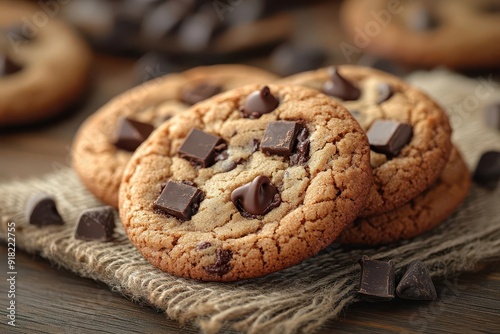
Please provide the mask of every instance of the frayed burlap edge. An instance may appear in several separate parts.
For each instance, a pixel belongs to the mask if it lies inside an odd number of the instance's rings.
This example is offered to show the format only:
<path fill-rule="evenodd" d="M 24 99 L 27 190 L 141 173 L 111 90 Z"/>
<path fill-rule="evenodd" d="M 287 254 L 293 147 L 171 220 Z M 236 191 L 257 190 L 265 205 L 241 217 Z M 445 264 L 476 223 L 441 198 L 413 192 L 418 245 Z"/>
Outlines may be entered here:
<path fill-rule="evenodd" d="M 224 326 L 249 333 L 280 333 L 313 332 L 328 320 L 336 317 L 347 305 L 356 301 L 356 290 L 359 277 L 358 259 L 364 254 L 377 259 L 393 259 L 398 270 L 415 260 L 424 260 L 433 277 L 442 277 L 473 269 L 478 261 L 492 260 L 500 257 L 500 190 L 489 192 L 474 186 L 465 202 L 455 215 L 435 230 L 412 240 L 377 248 L 361 250 L 348 250 L 331 246 L 316 256 L 294 267 L 262 278 L 233 283 L 207 283 L 179 278 L 163 273 L 144 260 L 129 241 L 118 221 L 114 240 L 106 243 L 80 241 L 73 238 L 77 217 L 82 210 L 100 204 L 82 185 L 72 170 L 64 169 L 42 178 L 11 182 L 0 185 L 0 216 L 3 227 L 9 221 L 16 222 L 16 246 L 31 253 L 39 253 L 44 257 L 82 276 L 99 280 L 134 300 L 145 301 L 154 307 L 164 310 L 169 317 L 183 324 L 194 321 L 207 333 L 214 333 Z M 477 112 L 461 116 L 460 124 L 456 124 L 455 139 L 469 163 L 476 161 L 481 151 L 488 149 L 500 149 L 498 134 L 485 128 Z M 41 228 L 28 225 L 23 215 L 25 202 L 29 196 L 42 190 L 54 195 L 66 225 Z M 453 94 L 437 94 L 448 98 L 440 101 L 447 106 L 470 99 L 480 81 L 467 80 L 450 73 L 439 73 L 439 78 L 447 77 L 451 81 L 442 83 L 454 88 Z M 411 78 L 417 85 L 422 81 L 435 83 L 432 72 Z M 0 237 L 6 239 L 5 228 Z M 489 98 L 479 101 L 487 104 Z M 433 92 L 440 93 L 439 86 Z"/>

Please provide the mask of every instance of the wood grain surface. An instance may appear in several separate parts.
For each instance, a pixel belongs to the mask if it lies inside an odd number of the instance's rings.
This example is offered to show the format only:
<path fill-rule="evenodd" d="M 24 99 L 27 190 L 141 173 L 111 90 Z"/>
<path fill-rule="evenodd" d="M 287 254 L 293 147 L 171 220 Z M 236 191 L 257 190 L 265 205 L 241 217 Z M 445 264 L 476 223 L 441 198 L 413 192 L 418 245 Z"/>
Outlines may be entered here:
<path fill-rule="evenodd" d="M 199 333 L 195 326 L 180 327 L 176 322 L 170 320 L 161 312 L 112 292 L 104 284 L 79 277 L 63 269 L 57 268 L 38 256 L 27 254 L 17 249 L 16 264 L 18 269 L 16 291 L 17 315 L 15 328 L 6 325 L 7 287 L 5 275 L 7 271 L 7 247 L 3 243 L 0 247 L 0 309 L 1 319 L 0 333 Z M 338 320 L 328 322 L 320 333 L 500 333 L 500 262 L 483 264 L 476 273 L 465 274 L 453 279 L 436 281 L 439 299 L 430 303 L 399 301 L 387 303 L 360 303 L 350 306 Z M 112 97 L 130 86 L 131 60 L 100 57 L 95 65 L 94 83 L 85 103 L 79 107 L 77 112 L 49 126 L 11 131 L 0 130 L 0 181 L 24 178 L 50 172 L 59 164 L 67 164 L 70 156 L 70 146 L 72 138 L 79 125 L 87 116 Z M 229 329 L 222 333 L 232 333 Z"/>

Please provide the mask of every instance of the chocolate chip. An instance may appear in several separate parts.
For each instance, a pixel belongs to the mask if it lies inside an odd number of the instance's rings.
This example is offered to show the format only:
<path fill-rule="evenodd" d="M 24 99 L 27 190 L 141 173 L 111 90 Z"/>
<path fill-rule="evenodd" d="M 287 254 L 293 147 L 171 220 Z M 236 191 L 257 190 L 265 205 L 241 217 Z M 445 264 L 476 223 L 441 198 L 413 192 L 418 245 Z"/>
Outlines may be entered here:
<path fill-rule="evenodd" d="M 254 119 L 260 118 L 264 114 L 269 113 L 276 109 L 279 103 L 277 98 L 271 94 L 269 87 L 265 86 L 259 90 L 252 92 L 247 98 L 244 105 L 241 109 L 241 111 L 244 117 Z"/>
<path fill-rule="evenodd" d="M 181 101 L 189 105 L 193 105 L 199 102 L 218 94 L 223 90 L 221 86 L 213 83 L 207 82 L 202 82 L 195 86 L 184 89 L 181 96 Z"/>
<path fill-rule="evenodd" d="M 500 180 L 500 152 L 494 151 L 489 151 L 484 153 L 483 153 L 478 163 L 474 172 L 473 177 L 474 181 L 479 185 L 488 189 L 494 190 L 497 186 Z"/>
<path fill-rule="evenodd" d="M 281 199 L 278 192 L 277 188 L 271 184 L 271 180 L 266 176 L 258 176 L 253 181 L 242 186 L 234 190 L 231 195 L 231 200 L 243 216 L 249 218 L 253 218 L 257 216 L 266 214 L 281 203 Z"/>
<path fill-rule="evenodd" d="M 367 256 L 363 256 L 359 261 L 361 268 L 361 274 L 359 291 L 358 292 L 362 299 L 369 301 L 389 301 L 394 298 L 395 284 L 395 279 L 394 264 L 390 261 L 386 261 L 370 260 Z"/>
<path fill-rule="evenodd" d="M 21 70 L 22 68 L 11 60 L 8 56 L 0 54 L 0 77 L 8 75 L 13 74 Z"/>
<path fill-rule="evenodd" d="M 297 135 L 302 128 L 302 124 L 292 121 L 274 121 L 269 123 L 266 129 L 260 145 L 261 151 L 272 156 L 273 154 L 287 157 L 291 156 L 295 145 Z"/>
<path fill-rule="evenodd" d="M 328 95 L 339 98 L 345 101 L 355 100 L 359 99 L 361 93 L 359 89 L 352 83 L 339 74 L 337 68 L 333 67 L 329 69 L 329 73 L 331 78 L 323 84 L 322 89 L 323 92 Z"/>
<path fill-rule="evenodd" d="M 186 159 L 194 166 L 200 166 L 204 168 L 212 166 L 215 162 L 215 157 L 224 150 L 226 146 L 227 146 L 222 138 L 205 132 L 195 128 L 193 128 L 184 141 L 178 152 L 180 157 Z"/>
<path fill-rule="evenodd" d="M 115 228 L 114 215 L 114 209 L 108 205 L 104 207 L 93 208 L 82 211 L 78 219 L 78 224 L 75 233 L 75 238 L 77 239 L 90 241 L 91 240 L 107 241 L 111 239 Z"/>
<path fill-rule="evenodd" d="M 64 223 L 57 209 L 55 201 L 53 197 L 45 193 L 39 193 L 32 196 L 28 201 L 26 205 L 25 217 L 29 224 L 34 225 L 41 227 L 49 225 L 63 225 Z"/>
<path fill-rule="evenodd" d="M 403 147 L 409 143 L 412 137 L 413 133 L 412 127 L 410 125 L 391 120 L 376 120 L 367 132 L 367 136 L 372 150 L 378 153 L 381 153 L 391 157 L 397 156 Z"/>
<path fill-rule="evenodd" d="M 118 125 L 115 135 L 114 145 L 118 148 L 128 151 L 134 152 L 148 137 L 154 129 L 154 126 L 150 124 L 141 122 L 125 117 L 120 117 Z"/>
<path fill-rule="evenodd" d="M 201 242 L 197 245 L 197 249 L 200 250 L 206 249 L 212 246 L 210 242 L 208 242 L 204 241 L 206 242 Z"/>
<path fill-rule="evenodd" d="M 396 293 L 399 298 L 414 300 L 422 300 L 431 301 L 437 299 L 437 294 L 428 270 L 424 264 L 420 260 L 411 262 L 396 289 Z"/>
<path fill-rule="evenodd" d="M 296 143 L 295 150 L 293 154 L 290 158 L 290 164 L 294 165 L 301 164 L 299 165 L 305 164 L 308 160 L 309 151 L 310 145 L 309 135 L 309 131 L 304 126 L 300 132 L 297 137 Z"/>
<path fill-rule="evenodd" d="M 411 16 L 409 17 L 408 24 L 409 28 L 416 32 L 420 32 L 432 30 L 439 26 L 439 22 L 436 16 L 425 7 L 420 7 L 415 9 Z"/>
<path fill-rule="evenodd" d="M 376 103 L 379 104 L 380 104 L 386 101 L 392 97 L 393 93 L 393 91 L 392 86 L 386 83 L 379 83 L 377 86 L 378 97 Z"/>
<path fill-rule="evenodd" d="M 496 103 L 490 105 L 486 107 L 484 111 L 484 115 L 485 121 L 487 125 L 494 128 L 498 130 L 500 130 L 500 102 L 496 102 Z"/>
<path fill-rule="evenodd" d="M 217 249 L 216 252 L 216 260 L 214 264 L 204 267 L 204 270 L 209 274 L 222 276 L 228 273 L 231 269 L 230 262 L 232 258 L 233 253 L 229 250 Z"/>
<path fill-rule="evenodd" d="M 155 210 L 165 214 L 170 215 L 182 220 L 189 220 L 198 210 L 200 202 L 203 200 L 203 193 L 198 188 L 181 182 L 168 181 L 160 195 L 154 203 L 153 207 Z"/>

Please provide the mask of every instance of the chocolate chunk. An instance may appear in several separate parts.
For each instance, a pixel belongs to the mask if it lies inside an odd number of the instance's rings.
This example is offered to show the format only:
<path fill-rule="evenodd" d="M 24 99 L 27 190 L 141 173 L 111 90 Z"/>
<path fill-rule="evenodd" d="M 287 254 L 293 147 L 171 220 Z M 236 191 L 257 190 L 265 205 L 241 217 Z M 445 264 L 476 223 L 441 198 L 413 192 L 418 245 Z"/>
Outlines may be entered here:
<path fill-rule="evenodd" d="M 154 129 L 153 125 L 147 123 L 143 123 L 126 117 L 120 117 L 118 125 L 115 135 L 114 145 L 118 148 L 129 151 L 133 152 L 145 141 Z"/>
<path fill-rule="evenodd" d="M 339 74 L 337 68 L 333 67 L 329 69 L 329 73 L 331 78 L 323 84 L 322 89 L 323 92 L 328 95 L 339 98 L 345 101 L 355 100 L 359 99 L 361 93 L 359 89 L 352 83 Z"/>
<path fill-rule="evenodd" d="M 391 86 L 389 84 L 385 83 L 380 83 L 377 85 L 378 97 L 376 103 L 379 104 L 380 104 L 386 101 L 391 98 L 393 94 L 393 90 Z"/>
<path fill-rule="evenodd" d="M 39 193 L 32 196 L 28 201 L 26 205 L 25 217 L 29 224 L 34 225 L 41 227 L 49 225 L 63 225 L 64 222 L 57 209 L 55 201 L 53 197 L 45 193 Z"/>
<path fill-rule="evenodd" d="M 297 137 L 297 139 L 294 154 L 290 158 L 290 164 L 294 165 L 299 164 L 301 165 L 307 163 L 308 159 L 310 144 L 309 135 L 309 131 L 304 126 L 300 132 Z"/>
<path fill-rule="evenodd" d="M 212 166 L 215 162 L 215 157 L 224 150 L 227 146 L 222 138 L 197 129 L 193 128 L 178 151 L 180 157 L 186 159 L 194 166 L 200 166 L 204 168 Z"/>
<path fill-rule="evenodd" d="M 186 18 L 193 7 L 193 1 L 187 0 L 180 1 L 176 0 L 169 0 L 171 1 L 166 1 L 156 7 L 147 13 L 142 23 L 141 34 L 148 39 L 155 41 L 165 37 L 170 32 L 179 26 L 183 19 Z"/>
<path fill-rule="evenodd" d="M 212 39 L 220 30 L 222 23 L 215 12 L 212 6 L 209 6 L 184 19 L 179 28 L 178 37 L 179 44 L 188 51 L 193 52 L 198 52 L 208 47 Z"/>
<path fill-rule="evenodd" d="M 257 216 L 266 214 L 281 203 L 281 199 L 278 192 L 277 188 L 271 184 L 271 180 L 266 176 L 258 176 L 253 181 L 242 186 L 234 190 L 231 195 L 231 200 L 243 216 L 249 218 L 253 218 Z"/>
<path fill-rule="evenodd" d="M 213 83 L 207 82 L 202 82 L 195 86 L 183 90 L 181 98 L 181 101 L 189 105 L 193 105 L 199 102 L 218 94 L 223 90 L 221 86 Z"/>
<path fill-rule="evenodd" d="M 322 66 L 327 58 L 327 53 L 324 49 L 318 48 L 304 48 L 304 46 L 294 46 L 287 43 L 276 48 L 271 55 L 271 60 L 274 71 L 283 76 L 286 76 L 301 72 L 312 70 L 322 67 Z"/>
<path fill-rule="evenodd" d="M 421 7 L 415 9 L 411 16 L 409 18 L 408 27 L 414 31 L 419 32 L 427 31 L 435 29 L 439 26 L 439 22 L 436 16 L 425 7 L 421 6 Z"/>
<path fill-rule="evenodd" d="M 265 86 L 259 90 L 252 92 L 247 98 L 244 105 L 241 109 L 241 111 L 244 117 L 254 119 L 260 118 L 264 114 L 269 113 L 276 109 L 279 103 L 277 98 L 271 94 L 269 87 Z"/>
<path fill-rule="evenodd" d="M 287 157 L 291 156 L 295 145 L 297 135 L 302 128 L 302 124 L 292 121 L 274 121 L 269 123 L 266 129 L 260 145 L 261 151 L 272 156 L 273 154 Z"/>
<path fill-rule="evenodd" d="M 0 54 L 0 77 L 8 75 L 13 74 L 21 70 L 22 68 L 12 61 L 8 56 Z"/>
<path fill-rule="evenodd" d="M 429 301 L 437 299 L 437 294 L 428 270 L 424 264 L 420 260 L 411 262 L 396 289 L 396 293 L 399 298 L 414 300 L 425 300 Z"/>
<path fill-rule="evenodd" d="M 203 242 L 202 242 L 197 245 L 197 249 L 200 250 L 206 249 L 212 246 L 210 242 L 205 242 L 207 241 Z"/>
<path fill-rule="evenodd" d="M 257 152 L 255 151 L 259 150 L 260 146 L 260 141 L 256 139 L 253 139 L 252 142 L 252 153 Z"/>
<path fill-rule="evenodd" d="M 372 150 L 378 153 L 381 153 L 391 157 L 397 156 L 403 147 L 409 143 L 412 137 L 413 133 L 412 127 L 410 125 L 391 120 L 376 120 L 372 125 L 367 132 L 367 136 Z"/>
<path fill-rule="evenodd" d="M 189 220 L 198 210 L 200 203 L 203 199 L 203 195 L 202 191 L 195 187 L 181 182 L 168 181 L 160 195 L 154 203 L 153 208 L 158 211 L 175 217 L 182 220 Z"/>
<path fill-rule="evenodd" d="M 363 256 L 359 261 L 361 268 L 361 274 L 359 291 L 358 292 L 362 299 L 369 301 L 389 301 L 394 298 L 395 286 L 395 279 L 394 264 L 390 261 L 386 261 L 370 260 L 367 256 Z"/>
<path fill-rule="evenodd" d="M 216 252 L 216 260 L 214 264 L 204 267 L 205 271 L 210 274 L 222 276 L 228 273 L 231 269 L 230 262 L 232 258 L 233 253 L 229 250 L 217 249 Z"/>
<path fill-rule="evenodd" d="M 473 177 L 474 181 L 479 185 L 488 189 L 494 190 L 497 186 L 500 180 L 500 152 L 494 151 L 489 151 L 482 154 L 474 172 Z"/>
<path fill-rule="evenodd" d="M 487 125 L 494 128 L 498 130 L 500 130 L 500 102 L 497 102 L 486 107 L 484 111 L 484 115 L 485 121 Z"/>
<path fill-rule="evenodd" d="M 114 209 L 108 205 L 104 207 L 92 208 L 83 211 L 79 216 L 77 228 L 75 234 L 75 238 L 77 239 L 90 241 L 91 240 L 107 241 L 111 239 L 115 228 L 114 215 Z"/>

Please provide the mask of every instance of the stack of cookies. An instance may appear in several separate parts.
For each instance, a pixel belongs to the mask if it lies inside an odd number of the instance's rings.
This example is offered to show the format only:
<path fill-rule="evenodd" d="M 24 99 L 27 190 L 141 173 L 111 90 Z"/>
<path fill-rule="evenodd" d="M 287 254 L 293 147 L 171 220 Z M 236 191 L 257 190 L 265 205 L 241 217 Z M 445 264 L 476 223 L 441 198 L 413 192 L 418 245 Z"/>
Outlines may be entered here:
<path fill-rule="evenodd" d="M 102 201 L 119 209 L 121 221 L 131 241 L 146 259 L 163 271 L 182 277 L 213 281 L 231 281 L 261 276 L 292 266 L 316 254 L 334 241 L 356 245 L 376 245 L 412 238 L 436 226 L 447 218 L 462 202 L 469 188 L 469 172 L 460 154 L 450 141 L 451 129 L 445 112 L 429 97 L 395 77 L 372 69 L 350 66 L 316 70 L 281 79 L 261 70 L 239 65 L 219 65 L 194 69 L 153 80 L 114 99 L 85 122 L 75 138 L 73 166 L 86 186 Z"/>

